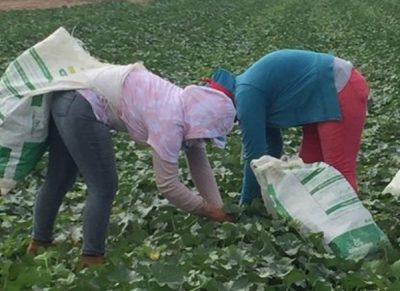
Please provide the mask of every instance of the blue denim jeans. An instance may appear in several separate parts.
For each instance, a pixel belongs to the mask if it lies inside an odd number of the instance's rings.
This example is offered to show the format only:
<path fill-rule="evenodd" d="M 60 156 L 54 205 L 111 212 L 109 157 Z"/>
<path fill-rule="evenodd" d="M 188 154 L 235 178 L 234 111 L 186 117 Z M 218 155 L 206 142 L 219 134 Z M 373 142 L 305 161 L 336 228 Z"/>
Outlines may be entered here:
<path fill-rule="evenodd" d="M 53 97 L 51 109 L 51 117 L 49 129 L 49 161 L 47 173 L 44 183 L 38 192 L 34 206 L 33 225 L 33 239 L 44 241 L 51 241 L 53 237 L 53 229 L 56 217 L 63 199 L 75 182 L 77 175 L 81 174 L 87 186 L 88 191 L 86 199 L 83 221 L 83 235 L 82 254 L 89 255 L 104 255 L 107 231 L 112 204 L 117 188 L 117 175 L 111 135 L 108 127 L 97 120 L 89 103 L 76 91 L 56 92 Z"/>

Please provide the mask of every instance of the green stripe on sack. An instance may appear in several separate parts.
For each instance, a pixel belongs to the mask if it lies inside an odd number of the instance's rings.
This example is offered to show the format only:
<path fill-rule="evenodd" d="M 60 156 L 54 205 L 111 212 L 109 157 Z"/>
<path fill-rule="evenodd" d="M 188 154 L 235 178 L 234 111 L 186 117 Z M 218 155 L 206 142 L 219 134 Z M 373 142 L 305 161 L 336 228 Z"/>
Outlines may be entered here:
<path fill-rule="evenodd" d="M 3 121 L 5 117 L 0 111 L 0 120 Z"/>
<path fill-rule="evenodd" d="M 370 223 L 363 226 L 346 232 L 332 240 L 329 244 L 329 246 L 333 251 L 337 255 L 343 258 L 360 258 L 384 246 L 389 246 L 390 244 L 386 236 L 378 226 L 374 223 Z"/>
<path fill-rule="evenodd" d="M 35 90 L 36 89 L 32 83 L 31 83 L 22 67 L 18 61 L 15 61 L 13 64 L 15 67 L 18 73 L 24 82 L 27 87 L 31 90 Z"/>
<path fill-rule="evenodd" d="M 326 187 L 343 178 L 341 175 L 337 175 L 328 179 L 322 183 L 320 184 L 310 191 L 311 196 L 320 190 Z"/>
<path fill-rule="evenodd" d="M 31 106 L 35 106 L 38 107 L 42 106 L 43 101 L 43 97 L 45 96 L 42 95 L 37 95 L 32 97 Z"/>
<path fill-rule="evenodd" d="M 10 158 L 11 150 L 11 149 L 4 147 L 0 146 L 0 177 L 3 177 Z"/>
<path fill-rule="evenodd" d="M 50 81 L 54 78 L 52 76 L 46 65 L 42 59 L 34 48 L 31 48 L 29 51 L 29 52 L 36 62 L 41 70 L 44 76 Z"/>
<path fill-rule="evenodd" d="M 22 179 L 26 176 L 33 170 L 37 163 L 41 158 L 47 148 L 47 141 L 39 143 L 29 142 L 25 142 L 23 146 L 20 158 L 15 171 L 14 180 L 18 181 Z"/>
<path fill-rule="evenodd" d="M 282 204 L 278 198 L 276 194 L 275 190 L 272 184 L 268 184 L 267 187 L 267 188 L 264 192 L 269 196 L 275 205 L 274 206 L 278 215 L 279 215 L 283 218 L 292 218 L 286 209 Z"/>
<path fill-rule="evenodd" d="M 313 178 L 323 171 L 326 168 L 317 168 L 317 169 L 311 172 L 311 173 L 301 180 L 301 184 L 305 185 L 307 183 Z"/>
<path fill-rule="evenodd" d="M 328 215 L 335 211 L 339 209 L 356 203 L 360 203 L 361 202 L 358 197 L 355 197 L 353 198 L 338 204 L 332 207 L 327 210 L 326 209 L 326 214 Z"/>
<path fill-rule="evenodd" d="M 7 78 L 9 77 L 4 77 L 2 80 L 6 87 L 10 92 L 13 95 L 18 98 L 22 98 L 22 97 L 18 92 L 12 85 L 9 79 Z"/>

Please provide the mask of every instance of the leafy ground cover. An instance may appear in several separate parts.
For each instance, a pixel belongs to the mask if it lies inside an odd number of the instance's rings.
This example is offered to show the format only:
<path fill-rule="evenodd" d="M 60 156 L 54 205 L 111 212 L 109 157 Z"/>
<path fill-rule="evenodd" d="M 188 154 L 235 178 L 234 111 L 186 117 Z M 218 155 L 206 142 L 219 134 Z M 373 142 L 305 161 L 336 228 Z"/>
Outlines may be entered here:
<path fill-rule="evenodd" d="M 0 12 L 0 71 L 22 51 L 43 38 L 60 26 L 64 26 L 83 41 L 94 56 L 115 63 L 125 63 L 143 60 L 148 68 L 181 85 L 196 82 L 216 67 L 223 66 L 238 73 L 264 53 L 281 48 L 304 48 L 333 53 L 353 62 L 364 74 L 370 83 L 372 100 L 359 160 L 359 174 L 362 199 L 395 248 L 376 257 L 357 262 L 341 260 L 324 251 L 318 235 L 305 238 L 298 235 L 294 225 L 269 218 L 260 202 L 240 211 L 237 223 L 218 224 L 188 215 L 174 208 L 158 195 L 152 174 L 150 153 L 145 149 L 136 146 L 123 134 L 115 134 L 115 147 L 119 171 L 120 186 L 113 209 L 110 228 L 108 262 L 105 267 L 80 270 L 77 266 L 82 210 L 84 206 L 85 186 L 79 182 L 66 199 L 57 221 L 56 232 L 60 245 L 33 258 L 24 254 L 31 224 L 32 208 L 35 192 L 42 181 L 46 166 L 45 159 L 32 175 L 11 194 L 0 199 L 0 290 L 312 290 L 400 290 L 400 201 L 390 195 L 382 195 L 381 191 L 400 166 L 399 130 L 400 126 L 400 64 L 398 40 L 400 36 L 400 3 L 396 0 L 373 1 L 369 0 L 282 0 L 219 0 L 159 0 L 147 5 L 137 5 L 121 2 L 45 10 Z M 225 151 L 211 151 L 210 156 L 228 208 L 236 212 L 241 179 L 239 131 L 235 130 Z M 285 153 L 293 155 L 299 142 L 298 130 L 286 130 Z M 187 170 L 182 168 L 182 179 L 191 186 Z"/>

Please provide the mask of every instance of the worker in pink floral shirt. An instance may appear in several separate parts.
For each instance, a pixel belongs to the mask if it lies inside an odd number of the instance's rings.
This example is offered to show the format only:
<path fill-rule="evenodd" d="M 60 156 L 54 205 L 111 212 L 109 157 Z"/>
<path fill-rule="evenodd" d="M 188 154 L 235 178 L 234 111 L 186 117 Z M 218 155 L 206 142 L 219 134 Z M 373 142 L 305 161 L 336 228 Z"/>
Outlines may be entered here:
<path fill-rule="evenodd" d="M 235 108 L 230 98 L 222 92 L 215 89 L 192 85 L 183 89 L 156 75 L 139 65 L 134 67 L 122 81 L 121 96 L 116 100 L 107 98 L 96 93 L 96 88 L 86 88 L 76 91 L 57 92 L 53 98 L 49 136 L 50 143 L 48 172 L 44 183 L 37 195 L 34 210 L 32 239 L 28 248 L 28 253 L 36 253 L 38 248 L 52 243 L 55 218 L 65 195 L 74 183 L 78 172 L 81 173 L 88 188 L 88 193 L 83 222 L 83 241 L 81 259 L 83 265 L 101 264 L 104 260 L 106 233 L 112 204 L 117 188 L 117 175 L 110 128 L 128 132 L 133 141 L 150 146 L 153 157 L 153 165 L 156 183 L 161 194 L 177 207 L 185 211 L 217 221 L 228 221 L 232 218 L 222 210 L 223 204 L 212 169 L 207 159 L 206 140 L 222 149 L 225 144 L 225 136 L 232 130 L 235 113 Z M 181 149 L 185 152 L 192 179 L 200 195 L 195 194 L 180 182 L 178 172 L 178 159 Z"/>

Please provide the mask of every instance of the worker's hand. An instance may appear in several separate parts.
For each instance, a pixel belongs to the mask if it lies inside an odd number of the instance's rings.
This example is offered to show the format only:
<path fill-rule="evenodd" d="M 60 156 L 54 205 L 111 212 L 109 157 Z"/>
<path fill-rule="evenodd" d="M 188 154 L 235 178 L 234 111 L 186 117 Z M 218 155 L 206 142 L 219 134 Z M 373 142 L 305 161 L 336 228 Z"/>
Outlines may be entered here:
<path fill-rule="evenodd" d="M 226 221 L 231 222 L 234 220 L 233 216 L 230 215 L 224 212 L 225 211 L 221 208 L 216 207 L 209 204 L 206 204 L 203 209 L 203 216 L 204 216 L 212 220 L 219 222 L 224 222 Z"/>

